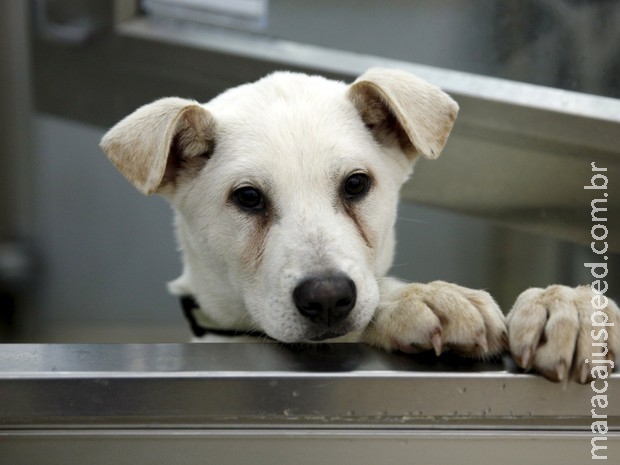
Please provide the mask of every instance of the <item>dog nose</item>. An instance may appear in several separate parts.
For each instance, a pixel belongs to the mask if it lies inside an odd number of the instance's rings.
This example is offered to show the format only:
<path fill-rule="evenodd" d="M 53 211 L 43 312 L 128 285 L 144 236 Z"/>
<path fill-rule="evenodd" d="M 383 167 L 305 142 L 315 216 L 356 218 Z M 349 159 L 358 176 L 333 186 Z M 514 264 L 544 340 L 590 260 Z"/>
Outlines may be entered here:
<path fill-rule="evenodd" d="M 342 320 L 351 312 L 356 302 L 356 288 L 354 282 L 348 277 L 344 275 L 334 275 L 321 277 L 312 277 L 304 280 L 297 285 L 293 293 L 294 302 L 299 312 L 311 321 L 329 326 Z"/>

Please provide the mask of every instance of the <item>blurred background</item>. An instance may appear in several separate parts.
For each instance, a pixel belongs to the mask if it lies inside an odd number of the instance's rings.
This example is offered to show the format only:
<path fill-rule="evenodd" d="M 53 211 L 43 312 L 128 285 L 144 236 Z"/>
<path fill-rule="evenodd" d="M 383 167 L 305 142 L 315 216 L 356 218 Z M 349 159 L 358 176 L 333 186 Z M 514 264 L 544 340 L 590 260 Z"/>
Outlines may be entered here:
<path fill-rule="evenodd" d="M 435 162 L 421 161 L 405 190 L 398 226 L 398 249 L 392 274 L 413 281 L 445 280 L 490 291 L 506 311 L 524 288 L 559 283 L 574 285 L 593 281 L 584 263 L 600 260 L 590 252 L 593 192 L 582 189 L 590 182 L 592 162 L 608 168 L 608 296 L 620 296 L 620 215 L 620 2 L 609 0 L 333 0 L 143 0 L 3 0 L 0 11 L 0 342 L 117 342 L 186 341 L 190 335 L 175 298 L 167 294 L 165 283 L 180 274 L 181 266 L 173 236 L 171 211 L 162 198 L 141 196 L 109 163 L 97 145 L 106 129 L 139 106 L 162 96 L 174 95 L 207 101 L 226 88 L 256 79 L 276 69 L 301 70 L 350 81 L 369 66 L 380 65 L 405 68 L 435 82 L 452 94 L 461 106 L 460 116 L 444 155 Z"/>

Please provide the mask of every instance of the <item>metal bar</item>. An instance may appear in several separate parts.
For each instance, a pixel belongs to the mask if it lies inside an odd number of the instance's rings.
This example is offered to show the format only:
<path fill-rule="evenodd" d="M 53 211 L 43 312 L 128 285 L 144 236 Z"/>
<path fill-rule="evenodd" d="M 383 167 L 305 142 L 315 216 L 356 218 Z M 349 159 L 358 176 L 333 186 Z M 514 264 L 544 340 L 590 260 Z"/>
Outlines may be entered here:
<path fill-rule="evenodd" d="M 382 66 L 407 70 L 439 86 L 457 98 L 469 98 L 502 105 L 540 110 L 559 115 L 573 115 L 578 117 L 610 122 L 620 126 L 620 100 L 479 75 L 406 62 L 387 58 L 344 51 L 263 36 L 202 27 L 186 23 L 141 17 L 117 25 L 117 32 L 122 36 L 158 41 L 207 50 L 235 56 L 313 70 L 347 78 L 354 78 L 372 66 Z M 490 120 L 479 114 L 479 119 L 486 119 L 486 125 L 495 127 L 510 126 L 514 122 L 512 114 L 498 120 Z M 540 128 L 531 119 L 522 131 L 536 133 L 549 137 L 546 128 Z M 618 148 L 609 144 L 611 140 L 605 139 L 590 142 L 615 152 Z M 562 126 L 552 129 L 563 132 L 565 137 L 577 137 Z"/>
<path fill-rule="evenodd" d="M 372 66 L 394 67 L 409 71 L 442 87 L 459 102 L 462 109 L 442 159 L 432 162 L 422 160 L 417 164 L 414 180 L 403 188 L 403 199 L 488 218 L 498 222 L 586 244 L 591 240 L 590 206 L 591 198 L 583 188 L 589 181 L 590 162 L 606 168 L 609 179 L 620 177 L 620 100 L 505 80 L 293 42 L 262 36 L 194 26 L 180 22 L 141 17 L 119 24 L 116 31 L 122 39 L 163 44 L 188 50 L 199 50 L 209 55 L 212 76 L 205 75 L 204 85 L 221 80 L 228 70 L 235 76 L 230 84 L 254 79 L 256 70 L 285 68 L 320 73 L 349 81 Z M 608 185 L 609 199 L 620 198 L 620 184 Z M 620 217 L 609 217 L 609 228 L 620 229 Z M 610 250 L 620 251 L 620 240 L 609 237 Z"/>
<path fill-rule="evenodd" d="M 405 431 L 393 432 L 371 431 L 345 431 L 217 430 L 145 430 L 136 431 L 79 431 L 71 430 L 0 433 L 0 455 L 12 465 L 28 465 L 43 463 L 47 465 L 98 464 L 133 465 L 137 463 L 203 465 L 241 464 L 264 465 L 283 464 L 310 465 L 336 463 L 344 465 L 374 464 L 399 465 L 412 463 L 428 465 L 450 464 L 469 465 L 518 465 L 543 463 L 547 465 L 586 464 L 591 460 L 591 436 L 581 433 L 560 433 L 436 432 Z M 598 450 L 599 457 L 608 456 L 608 462 L 614 463 L 618 434 L 611 432 L 606 443 L 608 450 Z"/>
<path fill-rule="evenodd" d="M 0 429 L 70 428 L 316 428 L 340 429 L 344 428 L 459 430 L 549 430 L 590 432 L 592 390 L 589 385 L 556 385 L 537 376 L 519 373 L 508 358 L 486 363 L 451 357 L 410 356 L 386 353 L 364 345 L 342 344 L 301 347 L 271 344 L 130 344 L 126 345 L 4 345 L 0 353 Z M 620 401 L 613 402 L 610 397 L 609 406 L 604 409 L 611 431 L 618 431 Z M 610 396 L 620 399 L 620 375 L 614 374 L 608 379 Z"/>

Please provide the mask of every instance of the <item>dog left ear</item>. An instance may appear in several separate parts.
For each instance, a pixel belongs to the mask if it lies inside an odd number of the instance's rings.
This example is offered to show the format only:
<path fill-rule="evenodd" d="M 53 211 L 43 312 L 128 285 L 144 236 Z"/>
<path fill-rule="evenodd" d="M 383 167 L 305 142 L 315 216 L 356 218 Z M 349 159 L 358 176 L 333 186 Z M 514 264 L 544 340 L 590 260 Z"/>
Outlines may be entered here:
<path fill-rule="evenodd" d="M 383 144 L 391 144 L 398 143 L 403 152 L 413 159 L 418 153 L 429 159 L 434 159 L 438 157 L 446 143 L 459 109 L 458 104 L 447 94 L 437 87 L 411 74 L 398 70 L 378 68 L 372 68 L 362 75 L 350 86 L 348 95 L 360 114 L 361 118 L 379 142 Z"/>
<path fill-rule="evenodd" d="M 210 113 L 195 101 L 172 97 L 167 97 L 141 107 L 119 122 L 106 133 L 101 141 L 100 146 L 118 170 L 139 190 L 144 194 L 163 193 L 166 187 L 174 184 L 181 173 L 196 172 L 204 165 L 214 146 L 215 121 Z"/>

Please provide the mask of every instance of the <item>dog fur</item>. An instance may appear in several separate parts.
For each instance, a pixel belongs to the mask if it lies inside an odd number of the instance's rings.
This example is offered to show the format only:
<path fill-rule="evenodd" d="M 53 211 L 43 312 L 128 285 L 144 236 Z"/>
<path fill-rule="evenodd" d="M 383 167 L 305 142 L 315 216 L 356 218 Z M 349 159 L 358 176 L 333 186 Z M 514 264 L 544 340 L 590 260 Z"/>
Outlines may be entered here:
<path fill-rule="evenodd" d="M 455 101 L 438 88 L 410 74 L 397 70 L 372 68 L 350 85 L 316 76 L 285 72 L 274 73 L 256 82 L 230 89 L 206 104 L 179 98 L 165 98 L 145 105 L 115 125 L 102 139 L 101 147 L 120 172 L 142 193 L 163 195 L 174 208 L 176 232 L 184 263 L 183 274 L 169 286 L 174 294 L 194 296 L 211 327 L 241 330 L 260 330 L 273 339 L 287 343 L 324 340 L 365 342 L 385 349 L 409 352 L 454 350 L 467 356 L 486 357 L 510 349 L 518 364 L 557 381 L 573 377 L 582 383 L 591 378 L 587 359 L 593 350 L 589 327 L 591 290 L 585 287 L 573 289 L 561 286 L 528 290 L 521 295 L 506 320 L 490 294 L 439 281 L 426 284 L 406 283 L 387 276 L 394 255 L 394 229 L 400 187 L 408 180 L 417 157 L 437 158 L 445 144 L 459 109 Z M 606 309 L 609 320 L 617 324 L 608 332 L 608 358 L 613 359 L 620 348 L 618 308 L 612 302 Z"/>

